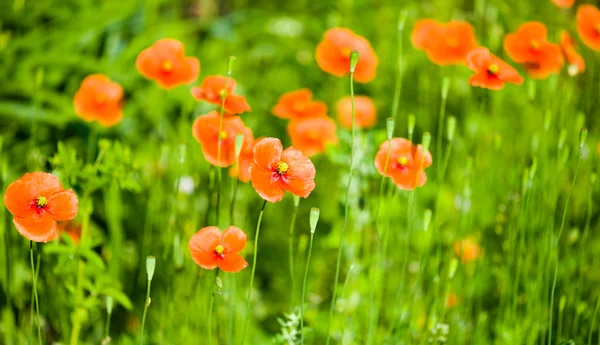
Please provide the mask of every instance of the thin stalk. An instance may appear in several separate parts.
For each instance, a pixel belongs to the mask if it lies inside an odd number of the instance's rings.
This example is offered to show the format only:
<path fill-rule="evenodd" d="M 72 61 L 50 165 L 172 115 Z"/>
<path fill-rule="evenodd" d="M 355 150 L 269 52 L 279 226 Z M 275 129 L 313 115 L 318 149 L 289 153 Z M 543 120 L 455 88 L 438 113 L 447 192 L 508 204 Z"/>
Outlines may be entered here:
<path fill-rule="evenodd" d="M 39 303 L 37 291 L 37 275 L 34 263 L 33 254 L 33 241 L 30 241 L 30 260 L 32 272 L 33 292 L 34 301 L 36 312 L 37 325 L 38 335 L 39 344 L 43 344 L 42 339 L 41 330 L 41 326 L 39 308 Z M 39 264 L 38 266 L 38 272 L 39 270 Z"/>
<path fill-rule="evenodd" d="M 596 321 L 599 309 L 600 309 L 600 296 L 599 296 L 596 304 L 592 320 L 592 322 L 590 325 L 590 330 L 588 336 L 588 340 L 587 344 L 590 345 L 592 344 L 592 336 L 594 329 L 595 324 L 596 326 Z M 600 337 L 598 337 L 599 341 L 600 343 Z"/>
<path fill-rule="evenodd" d="M 107 316 L 105 327 L 105 338 L 109 338 L 110 334 L 110 326 L 112 313 L 108 313 Z"/>
<path fill-rule="evenodd" d="M 309 267 L 312 251 L 314 235 L 314 232 L 311 232 L 309 246 L 308 255 L 304 275 L 302 290 L 301 307 L 300 311 L 300 315 L 301 319 L 300 320 L 301 326 L 300 330 L 301 334 L 301 344 L 304 345 L 304 307 L 307 279 L 308 275 Z"/>
<path fill-rule="evenodd" d="M 398 24 L 397 47 L 398 53 L 396 81 L 395 85 L 393 102 L 392 109 L 392 116 L 391 116 L 395 123 L 397 123 L 397 117 L 400 100 L 401 96 L 402 88 L 403 66 L 403 33 L 407 14 L 406 10 L 400 15 Z"/>
<path fill-rule="evenodd" d="M 216 216 L 216 225 L 219 226 L 220 205 L 221 195 L 222 174 L 221 159 L 222 134 L 223 123 L 225 107 L 225 103 L 232 72 L 231 67 L 231 62 L 229 62 L 228 67 L 226 83 L 225 88 L 221 95 L 221 105 L 219 117 L 218 145 L 217 148 L 217 193 Z"/>
<path fill-rule="evenodd" d="M 235 179 L 230 208 L 230 224 L 235 224 L 235 209 L 239 187 L 240 181 L 239 176 Z"/>
<path fill-rule="evenodd" d="M 346 292 L 348 283 L 351 276 L 352 272 L 354 268 L 354 264 L 352 264 L 349 268 L 342 290 L 341 294 L 341 298 L 344 299 L 345 297 Z M 346 323 L 344 323 L 342 327 L 341 338 L 343 343 L 344 336 L 345 332 L 345 327 Z"/>
<path fill-rule="evenodd" d="M 299 202 L 295 202 L 292 216 L 289 228 L 288 245 L 288 251 L 289 257 L 288 261 L 289 265 L 289 270 L 291 282 L 290 303 L 290 309 L 293 309 L 295 301 L 296 281 L 294 271 L 294 241 L 293 243 L 294 236 L 294 232 Z M 304 299 L 300 302 L 303 303 Z"/>
<path fill-rule="evenodd" d="M 436 141 L 436 155 L 440 155 L 442 151 L 442 146 L 443 128 L 446 110 L 447 93 L 447 89 L 445 89 L 445 84 L 450 82 L 446 80 L 448 79 L 444 79 L 443 83 L 442 92 L 442 99 L 439 113 L 438 124 L 438 129 Z M 440 177 L 442 173 L 442 166 L 438 165 L 437 173 L 437 177 Z"/>
<path fill-rule="evenodd" d="M 215 277 L 211 293 L 211 297 L 210 301 L 209 306 L 207 321 L 208 334 L 209 344 L 213 344 L 212 331 L 212 315 L 213 309 L 215 302 L 216 291 L 218 284 L 217 285 L 218 275 L 220 270 L 217 268 L 215 273 Z M 218 342 L 218 332 L 217 334 L 217 344 Z"/>
<path fill-rule="evenodd" d="M 140 339 L 140 345 L 143 345 L 143 341 L 145 324 L 148 309 L 151 301 L 150 298 L 151 285 L 152 279 L 148 279 L 147 292 L 146 296 L 144 309 L 141 326 Z"/>
<path fill-rule="evenodd" d="M 258 242 L 261 224 L 267 202 L 268 201 L 264 200 L 259 216 L 257 223 L 254 244 L 253 264 L 252 265 L 250 284 L 247 298 L 246 307 L 246 312 L 243 329 L 242 336 L 242 345 L 244 345 L 246 340 L 246 333 L 248 320 L 250 311 L 251 301 L 251 296 L 254 284 L 255 275 L 257 258 L 258 248 Z"/>

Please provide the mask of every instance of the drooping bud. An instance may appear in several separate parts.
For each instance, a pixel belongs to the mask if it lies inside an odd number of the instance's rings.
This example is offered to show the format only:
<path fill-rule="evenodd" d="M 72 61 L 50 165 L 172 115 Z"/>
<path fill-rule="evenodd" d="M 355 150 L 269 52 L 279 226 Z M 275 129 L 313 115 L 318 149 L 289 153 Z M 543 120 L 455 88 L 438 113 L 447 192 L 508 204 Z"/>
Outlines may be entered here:
<path fill-rule="evenodd" d="M 412 141 L 412 138 L 414 131 L 416 120 L 416 118 L 414 114 L 409 114 L 408 117 L 408 136 L 410 141 Z"/>
<path fill-rule="evenodd" d="M 152 280 L 154 274 L 156 262 L 156 260 L 154 256 L 148 256 L 146 260 L 146 268 L 149 282 L 151 280 Z"/>
<path fill-rule="evenodd" d="M 233 65 L 236 59 L 235 56 L 229 56 L 228 61 L 227 67 L 228 65 L 227 71 L 227 75 L 230 76 L 232 75 Z"/>
<path fill-rule="evenodd" d="M 456 127 L 456 119 L 454 116 L 450 116 L 447 120 L 447 137 L 448 141 L 452 141 L 453 139 Z"/>
<path fill-rule="evenodd" d="M 114 301 L 112 296 L 107 296 L 106 299 L 106 304 L 107 312 L 109 315 L 112 314 L 113 307 L 114 305 Z"/>
<path fill-rule="evenodd" d="M 424 152 L 427 152 L 429 149 L 431 141 L 431 134 L 428 132 L 423 133 L 422 142 Z"/>
<path fill-rule="evenodd" d="M 588 132 L 587 128 L 582 128 L 579 135 L 579 144 L 580 150 L 582 150 L 586 140 Z"/>
<path fill-rule="evenodd" d="M 359 59 L 359 55 L 358 51 L 354 50 L 353 50 L 350 55 L 350 72 L 353 73 L 354 73 L 355 69 Z"/>
<path fill-rule="evenodd" d="M 451 279 L 454 277 L 458 265 L 458 261 L 456 258 L 452 258 L 452 259 L 450 262 L 448 273 L 448 278 Z"/>
<path fill-rule="evenodd" d="M 319 219 L 320 213 L 320 209 L 318 208 L 313 207 L 310 212 L 309 221 L 311 234 L 314 234 L 316 229 L 317 224 Z"/>
<path fill-rule="evenodd" d="M 294 196 L 293 198 L 294 202 L 294 206 L 296 209 L 299 205 L 300 201 L 300 197 L 295 195 Z"/>
<path fill-rule="evenodd" d="M 443 80 L 442 85 L 442 99 L 447 99 L 448 91 L 449 93 L 450 84 L 451 80 L 447 77 L 446 76 Z"/>

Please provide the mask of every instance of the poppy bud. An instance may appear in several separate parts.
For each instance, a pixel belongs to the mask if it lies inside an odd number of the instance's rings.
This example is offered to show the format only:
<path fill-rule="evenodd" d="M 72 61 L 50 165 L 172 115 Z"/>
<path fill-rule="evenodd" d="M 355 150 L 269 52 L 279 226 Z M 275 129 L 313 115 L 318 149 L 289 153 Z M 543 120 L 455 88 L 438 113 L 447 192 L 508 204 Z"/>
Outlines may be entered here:
<path fill-rule="evenodd" d="M 449 267 L 448 276 L 449 279 L 452 279 L 455 274 L 457 268 L 458 262 L 459 261 L 455 258 L 453 258 L 450 263 Z"/>
<path fill-rule="evenodd" d="M 295 195 L 293 197 L 294 202 L 294 206 L 296 209 L 299 205 L 300 201 L 300 197 Z"/>
<path fill-rule="evenodd" d="M 446 78 L 443 79 L 442 86 L 442 99 L 446 99 L 449 91 L 450 85 L 450 79 L 446 77 Z"/>
<path fill-rule="evenodd" d="M 320 209 L 318 208 L 313 207 L 311 210 L 309 219 L 311 234 L 314 234 L 319 218 L 320 213 Z"/>
<path fill-rule="evenodd" d="M 559 310 L 562 312 L 564 309 L 566 305 L 566 296 L 564 295 L 562 295 L 559 301 Z"/>
<path fill-rule="evenodd" d="M 106 304 L 107 312 L 109 315 L 113 313 L 112 312 L 114 301 L 112 296 L 107 296 L 106 299 Z"/>
<path fill-rule="evenodd" d="M 412 141 L 412 136 L 414 131 L 416 120 L 415 115 L 413 114 L 409 114 L 408 117 L 408 132 L 409 140 Z"/>
<path fill-rule="evenodd" d="M 235 56 L 229 56 L 228 60 L 228 64 L 227 75 L 230 76 L 232 75 L 233 64 L 236 59 Z"/>
<path fill-rule="evenodd" d="M 453 139 L 456 126 L 456 119 L 454 116 L 450 116 L 447 121 L 447 139 L 450 141 L 454 140 Z"/>
<path fill-rule="evenodd" d="M 156 261 L 155 257 L 153 256 L 148 256 L 146 260 L 146 268 L 149 282 L 150 281 L 151 281 L 153 277 L 155 269 Z"/>
<path fill-rule="evenodd" d="M 426 209 L 424 213 L 423 230 L 426 231 L 427 231 L 431 223 L 432 217 L 432 213 L 431 209 Z"/>
<path fill-rule="evenodd" d="M 354 73 L 355 69 L 359 59 L 359 55 L 358 51 L 354 50 L 353 50 L 350 55 L 350 72 L 353 73 Z"/>
<path fill-rule="evenodd" d="M 429 148 L 431 141 L 431 135 L 429 132 L 425 132 L 423 135 L 422 139 L 423 151 L 426 152 L 430 149 Z"/>
<path fill-rule="evenodd" d="M 579 138 L 579 142 L 580 150 L 584 148 L 583 147 L 585 143 L 587 136 L 588 132 L 587 128 L 582 128 L 580 132 Z"/>
<path fill-rule="evenodd" d="M 393 136 L 395 122 L 394 121 L 392 118 L 388 118 L 386 122 L 387 136 L 388 140 L 391 140 Z"/>
<path fill-rule="evenodd" d="M 243 145 L 244 135 L 240 133 L 238 133 L 237 135 L 236 133 L 235 144 L 235 154 L 236 160 L 239 159 L 239 158 L 241 151 Z"/>

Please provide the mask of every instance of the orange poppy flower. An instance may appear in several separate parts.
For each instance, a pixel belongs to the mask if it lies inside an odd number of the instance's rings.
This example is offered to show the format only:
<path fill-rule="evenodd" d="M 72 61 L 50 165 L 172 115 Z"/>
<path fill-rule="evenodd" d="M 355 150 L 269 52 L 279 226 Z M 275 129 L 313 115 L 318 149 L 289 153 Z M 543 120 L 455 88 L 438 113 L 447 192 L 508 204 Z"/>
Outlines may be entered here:
<path fill-rule="evenodd" d="M 302 118 L 326 115 L 327 111 L 327 105 L 321 101 L 312 101 L 313 93 L 308 89 L 304 88 L 286 93 L 281 96 L 277 104 L 273 107 L 272 112 L 275 116 L 286 119 L 291 119 Z"/>
<path fill-rule="evenodd" d="M 378 59 L 368 40 L 348 29 L 344 28 L 334 28 L 327 31 L 324 35 L 324 39 L 318 45 L 316 49 L 316 60 L 319 67 L 324 71 L 338 77 L 344 76 L 350 74 L 350 56 L 352 51 L 355 50 L 359 53 L 359 58 L 354 73 L 354 79 L 358 82 L 363 83 L 367 83 L 375 78 L 378 63 Z"/>
<path fill-rule="evenodd" d="M 388 159 L 388 142 L 387 140 L 381 144 L 375 158 L 375 166 L 379 173 L 384 176 L 391 177 L 393 182 L 401 189 L 406 190 L 411 190 L 418 186 L 423 186 L 428 178 L 423 170 L 432 164 L 432 158 L 430 152 L 423 153 L 423 148 L 421 144 L 416 146 L 410 141 L 403 138 L 392 138 L 389 152 L 389 162 Z M 386 167 L 386 160 L 387 162 L 387 170 Z"/>
<path fill-rule="evenodd" d="M 474 239 L 468 237 L 466 238 L 455 242 L 454 247 L 454 251 L 456 255 L 460 258 L 463 263 L 467 263 L 472 261 L 478 258 L 482 255 L 482 250 Z"/>
<path fill-rule="evenodd" d="M 122 104 L 123 90 L 121 86 L 102 74 L 94 74 L 86 77 L 81 84 L 73 99 L 73 103 L 76 114 L 86 121 L 90 122 L 96 120 L 103 126 L 107 127 L 115 125 L 120 122 L 123 116 L 122 109 Z"/>
<path fill-rule="evenodd" d="M 467 55 L 466 61 L 468 68 L 477 73 L 472 75 L 469 80 L 470 85 L 496 90 L 501 90 L 506 82 L 513 83 L 519 85 L 523 82 L 523 78 L 518 74 L 517 70 L 505 62 L 489 52 L 487 48 L 480 47 L 475 49 Z"/>
<path fill-rule="evenodd" d="M 547 30 L 544 24 L 539 22 L 527 22 L 520 26 L 518 30 L 514 33 L 507 34 L 504 39 L 504 47 L 511 59 L 524 65 L 531 77 L 538 79 L 542 79 L 547 77 L 551 74 L 560 72 L 563 64 L 563 58 L 559 45 L 551 43 L 546 40 L 547 34 Z"/>
<path fill-rule="evenodd" d="M 447 308 L 452 308 L 458 304 L 459 300 L 459 299 L 455 293 L 451 293 L 447 296 L 445 304 Z"/>
<path fill-rule="evenodd" d="M 436 64 L 444 66 L 444 65 L 463 64 L 468 53 L 477 46 L 477 42 L 473 27 L 469 23 L 462 21 L 451 21 L 447 23 L 440 23 L 432 19 L 418 20 L 414 27 L 411 36 L 411 41 L 414 47 L 427 53 L 429 59 Z"/>
<path fill-rule="evenodd" d="M 60 222 L 58 225 L 58 230 L 59 234 L 64 233 L 69 236 L 75 245 L 79 244 L 81 235 L 82 226 L 79 224 L 75 225 L 72 221 L 69 221 L 65 222 Z"/>
<path fill-rule="evenodd" d="M 376 122 L 376 109 L 372 100 L 367 96 L 355 96 L 355 123 L 356 127 L 366 129 L 374 126 Z M 352 104 L 350 95 L 339 100 L 336 105 L 337 118 L 341 126 L 348 129 L 352 129 Z"/>
<path fill-rule="evenodd" d="M 237 85 L 234 79 L 230 78 L 228 83 L 227 77 L 221 76 L 210 76 L 205 78 L 200 86 L 192 88 L 191 92 L 194 98 L 200 101 L 205 101 L 209 103 L 217 105 L 220 107 L 223 103 L 223 96 L 225 96 L 224 110 L 229 114 L 239 114 L 245 112 L 252 110 L 251 109 L 244 96 L 235 95 L 233 93 Z"/>
<path fill-rule="evenodd" d="M 202 151 L 205 158 L 210 164 L 221 167 L 226 167 L 232 165 L 235 161 L 235 138 L 237 134 L 243 134 L 244 138 L 243 149 L 247 150 L 248 145 L 252 145 L 253 139 L 252 131 L 244 125 L 243 121 L 238 117 L 224 117 L 220 134 L 219 132 L 220 114 L 216 111 L 212 111 L 207 114 L 199 116 L 193 123 L 192 131 L 195 138 L 201 145 Z M 219 136 L 221 139 L 221 144 L 220 161 L 218 156 Z"/>
<path fill-rule="evenodd" d="M 198 59 L 194 57 L 186 57 L 184 54 L 184 45 L 178 40 L 168 38 L 156 41 L 153 45 L 141 52 L 138 56 L 136 62 L 136 66 L 139 72 L 145 77 L 155 81 L 164 89 L 170 89 L 180 85 L 193 83 L 197 79 L 200 72 L 200 64 Z"/>
<path fill-rule="evenodd" d="M 259 141 L 264 138 L 259 138 L 255 140 L 253 139 L 251 145 L 244 145 L 240 153 L 238 165 L 234 165 L 230 170 L 230 176 L 238 177 L 240 181 L 244 182 L 248 182 L 251 178 L 249 169 L 254 159 L 253 146 Z"/>
<path fill-rule="evenodd" d="M 289 123 L 287 129 L 293 146 L 301 151 L 306 155 L 310 157 L 320 153 L 325 152 L 327 145 L 333 144 L 337 144 L 338 140 L 336 132 L 336 125 L 334 120 L 327 116 L 319 116 L 310 118 L 293 120 Z"/>
<path fill-rule="evenodd" d="M 596 51 L 600 50 L 600 10 L 592 5 L 580 5 L 577 10 L 577 16 L 576 20 L 578 32 L 583 42 L 590 48 Z"/>
<path fill-rule="evenodd" d="M 48 242 L 58 237 L 57 221 L 71 220 L 78 214 L 78 198 L 72 190 L 64 190 L 58 178 L 48 173 L 40 172 L 26 173 L 26 174 L 8 186 L 4 196 L 4 204 L 13 216 L 13 221 L 17 230 L 29 240 L 37 242 Z"/>
<path fill-rule="evenodd" d="M 283 150 L 280 140 L 275 138 L 266 138 L 259 141 L 254 147 L 254 160 L 250 167 L 250 173 L 253 187 L 262 199 L 273 203 L 281 201 L 286 190 L 297 196 L 307 198 L 315 187 L 314 179 L 316 172 L 315 168 L 311 160 L 300 151 L 293 147 Z"/>
<path fill-rule="evenodd" d="M 189 244 L 189 248 L 192 257 L 196 264 L 205 269 L 212 270 L 218 268 L 225 272 L 235 273 L 240 271 L 249 265 L 239 253 L 243 250 L 247 241 L 247 236 L 240 228 L 233 226 L 229 226 L 223 233 L 216 226 L 209 226 L 201 229 L 191 237 Z"/>
<path fill-rule="evenodd" d="M 550 0 L 557 6 L 563 8 L 571 8 L 575 2 L 575 0 Z"/>
<path fill-rule="evenodd" d="M 567 31 L 562 31 L 560 37 L 560 46 L 568 65 L 568 73 L 573 76 L 585 72 L 585 62 L 583 58 L 575 49 L 576 45 L 575 41 Z"/>

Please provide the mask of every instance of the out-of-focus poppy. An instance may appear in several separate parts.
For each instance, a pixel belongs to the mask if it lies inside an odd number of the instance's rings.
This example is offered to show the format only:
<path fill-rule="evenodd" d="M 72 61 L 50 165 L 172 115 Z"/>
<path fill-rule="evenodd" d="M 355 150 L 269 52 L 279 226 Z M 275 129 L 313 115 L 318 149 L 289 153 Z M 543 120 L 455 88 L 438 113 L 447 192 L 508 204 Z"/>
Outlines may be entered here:
<path fill-rule="evenodd" d="M 575 41 L 567 31 L 562 31 L 560 37 L 560 46 L 568 65 L 568 73 L 573 76 L 585 72 L 585 62 L 583 58 L 575 49 L 576 45 Z"/>
<path fill-rule="evenodd" d="M 592 5 L 582 5 L 578 7 L 576 20 L 578 32 L 583 42 L 590 48 L 597 51 L 600 50 L 600 10 L 596 7 Z"/>
<path fill-rule="evenodd" d="M 378 64 L 378 59 L 368 40 L 348 29 L 344 28 L 334 28 L 329 30 L 324 34 L 324 38 L 318 45 L 316 51 L 316 61 L 320 68 L 324 71 L 338 77 L 344 76 L 350 74 L 350 56 L 352 51 L 356 50 L 359 54 L 359 58 L 354 73 L 354 79 L 358 82 L 363 83 L 367 83 L 375 78 Z"/>
<path fill-rule="evenodd" d="M 74 224 L 73 221 L 65 221 L 67 222 L 62 222 L 58 223 L 58 232 L 59 234 L 63 233 L 70 237 L 73 242 L 75 245 L 79 244 L 80 240 L 82 227 L 81 224 Z"/>
<path fill-rule="evenodd" d="M 239 253 L 243 250 L 247 241 L 247 237 L 243 231 L 239 228 L 234 226 L 229 226 L 223 233 L 216 226 L 209 226 L 201 229 L 191 237 L 189 244 L 189 250 L 194 261 L 201 267 L 205 269 L 212 270 L 218 268 L 225 272 L 235 273 L 240 271 L 249 265 Z"/>
<path fill-rule="evenodd" d="M 542 23 L 533 21 L 522 24 L 516 32 L 507 34 L 504 39 L 504 47 L 510 58 L 516 62 L 523 64 L 532 78 L 541 79 L 548 77 L 551 74 L 560 72 L 564 61 L 560 47 L 556 44 L 547 41 L 547 31 L 546 26 Z"/>
<path fill-rule="evenodd" d="M 218 76 L 210 76 L 205 78 L 199 87 L 195 87 L 191 90 L 193 97 L 199 101 L 204 101 L 221 107 L 223 104 L 223 97 L 225 97 L 224 107 L 224 111 L 229 114 L 239 114 L 245 112 L 252 110 L 251 109 L 244 96 L 236 95 L 234 94 L 237 84 L 233 78 L 226 79 L 228 77 Z"/>
<path fill-rule="evenodd" d="M 393 182 L 401 189 L 406 190 L 411 190 L 418 186 L 423 186 L 427 179 L 424 169 L 431 165 L 432 161 L 431 155 L 428 151 L 424 153 L 422 144 L 416 146 L 410 141 L 403 138 L 392 138 L 389 150 L 389 161 L 388 158 L 388 141 L 383 142 L 380 146 L 375 158 L 375 166 L 380 174 L 387 177 L 391 177 Z"/>
<path fill-rule="evenodd" d="M 468 68 L 477 73 L 470 77 L 469 81 L 470 85 L 496 90 L 500 90 L 504 87 L 504 83 L 513 83 L 518 85 L 522 83 L 523 79 L 513 67 L 489 52 L 487 48 L 480 47 L 475 49 L 468 54 L 466 61 Z"/>
<path fill-rule="evenodd" d="M 279 99 L 278 103 L 273 107 L 272 112 L 275 116 L 286 119 L 294 119 L 303 118 L 326 115 L 327 111 L 327 106 L 324 102 L 312 100 L 313 94 L 309 89 L 304 88 L 283 94 Z"/>
<path fill-rule="evenodd" d="M 169 38 L 158 40 L 151 46 L 140 53 L 137 58 L 136 62 L 136 66 L 139 72 L 145 77 L 155 81 L 164 89 L 170 89 L 180 85 L 193 83 L 197 79 L 200 72 L 200 64 L 198 59 L 194 57 L 186 57 L 184 54 L 185 47 L 180 41 Z"/>
<path fill-rule="evenodd" d="M 355 96 L 355 124 L 357 128 L 367 129 L 374 126 L 376 122 L 376 108 L 372 100 L 367 96 Z M 352 104 L 350 95 L 339 100 L 336 104 L 337 119 L 341 126 L 348 129 L 352 129 Z"/>
<path fill-rule="evenodd" d="M 253 139 L 252 131 L 244 125 L 243 121 L 238 117 L 223 117 L 221 131 L 219 131 L 220 117 L 218 111 L 212 111 L 207 114 L 199 116 L 193 123 L 192 131 L 195 138 L 201 145 L 203 155 L 210 164 L 221 167 L 225 167 L 229 166 L 235 162 L 235 138 L 237 134 L 243 134 L 244 138 L 243 149 L 248 149 L 247 147 L 252 145 Z M 220 160 L 219 157 L 219 137 L 221 145 Z"/>
<path fill-rule="evenodd" d="M 254 147 L 254 161 L 250 167 L 250 173 L 253 187 L 262 199 L 273 203 L 281 201 L 286 191 L 288 191 L 297 196 L 307 198 L 315 187 L 314 179 L 316 174 L 316 170 L 311 160 L 300 151 L 293 147 L 283 150 L 280 140 L 275 138 L 266 138 L 259 141 Z"/>
<path fill-rule="evenodd" d="M 249 168 L 250 170 L 250 166 L 254 160 L 254 155 L 253 148 L 256 143 L 263 139 L 262 137 L 252 141 L 252 144 L 248 145 L 244 145 L 240 153 L 239 160 L 230 170 L 230 176 L 234 176 L 238 177 L 240 181 L 244 182 L 248 182 L 251 178 Z"/>
<path fill-rule="evenodd" d="M 467 237 L 454 243 L 454 249 L 455 255 L 459 257 L 463 263 L 467 263 L 477 259 L 482 255 L 482 250 L 478 244 L 473 238 Z"/>
<path fill-rule="evenodd" d="M 452 308 L 456 306 L 458 304 L 459 300 L 459 299 L 455 293 L 449 293 L 446 299 L 446 301 L 445 303 L 447 308 Z"/>
<path fill-rule="evenodd" d="M 37 242 L 48 242 L 58 237 L 57 222 L 74 219 L 78 212 L 78 198 L 72 190 L 64 190 L 58 178 L 48 173 L 40 172 L 27 173 L 13 183 L 9 185 L 4 196 L 4 204 L 13 216 L 13 221 L 17 230 L 29 240 Z"/>
<path fill-rule="evenodd" d="M 550 0 L 557 6 L 563 8 L 571 8 L 575 2 L 575 0 Z"/>
<path fill-rule="evenodd" d="M 292 142 L 292 146 L 301 151 L 306 155 L 310 157 L 326 151 L 327 145 L 337 144 L 338 140 L 336 132 L 336 125 L 334 120 L 327 116 L 320 116 L 309 118 L 292 120 L 288 125 L 287 130 Z"/>
<path fill-rule="evenodd" d="M 123 116 L 122 109 L 122 105 L 123 89 L 119 84 L 110 80 L 107 76 L 100 74 L 94 74 L 86 77 L 82 82 L 79 89 L 75 94 L 73 101 L 74 107 L 76 114 L 86 121 L 90 122 L 96 120 L 103 126 L 107 127 L 115 125 L 120 122 Z"/>
<path fill-rule="evenodd" d="M 443 65 L 461 64 L 465 62 L 466 55 L 477 46 L 477 40 L 472 25 L 463 21 L 451 21 L 447 23 L 440 23 L 432 19 L 418 20 L 414 27 L 411 36 L 411 41 L 414 47 L 420 50 L 424 50 L 427 54 L 430 60 L 436 64 Z"/>

